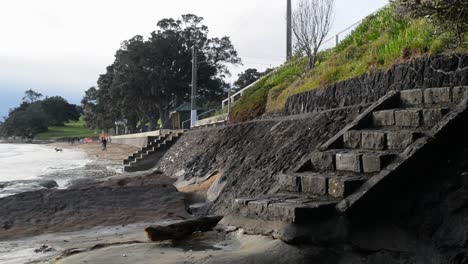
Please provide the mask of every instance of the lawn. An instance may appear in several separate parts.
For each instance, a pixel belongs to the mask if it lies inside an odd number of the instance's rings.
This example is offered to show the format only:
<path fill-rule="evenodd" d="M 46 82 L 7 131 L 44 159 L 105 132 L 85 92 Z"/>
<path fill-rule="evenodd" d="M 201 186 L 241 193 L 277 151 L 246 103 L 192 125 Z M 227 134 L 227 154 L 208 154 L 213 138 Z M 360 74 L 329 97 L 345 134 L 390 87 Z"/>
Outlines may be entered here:
<path fill-rule="evenodd" d="M 78 121 L 74 121 L 67 123 L 63 126 L 53 126 L 48 128 L 48 131 L 37 135 L 37 138 L 42 139 L 58 139 L 72 137 L 76 137 L 80 138 L 87 137 L 95 137 L 99 135 L 100 131 L 98 130 L 91 130 L 85 127 L 85 124 L 83 118 Z"/>

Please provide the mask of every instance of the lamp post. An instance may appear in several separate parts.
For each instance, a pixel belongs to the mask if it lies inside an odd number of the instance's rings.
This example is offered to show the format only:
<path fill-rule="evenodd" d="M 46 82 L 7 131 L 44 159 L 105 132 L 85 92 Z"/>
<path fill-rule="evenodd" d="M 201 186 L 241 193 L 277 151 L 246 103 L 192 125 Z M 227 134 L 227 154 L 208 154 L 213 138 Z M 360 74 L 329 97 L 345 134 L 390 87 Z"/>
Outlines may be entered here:
<path fill-rule="evenodd" d="M 286 56 L 287 60 L 291 59 L 292 55 L 292 7 L 291 0 L 287 0 L 287 40 L 286 49 L 287 47 Z"/>
<path fill-rule="evenodd" d="M 192 82 L 191 87 L 192 85 L 191 102 L 191 128 L 195 126 L 197 121 L 197 114 L 196 99 L 197 79 L 197 51 L 195 46 L 193 46 L 192 49 Z"/>

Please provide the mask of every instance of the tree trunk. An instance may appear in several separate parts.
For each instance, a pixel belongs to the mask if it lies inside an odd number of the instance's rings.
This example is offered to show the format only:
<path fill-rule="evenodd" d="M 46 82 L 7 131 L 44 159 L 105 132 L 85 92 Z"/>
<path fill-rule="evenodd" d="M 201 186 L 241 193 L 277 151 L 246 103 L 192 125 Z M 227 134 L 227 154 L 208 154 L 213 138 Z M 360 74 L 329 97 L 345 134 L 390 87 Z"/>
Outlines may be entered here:
<path fill-rule="evenodd" d="M 213 216 L 211 217 L 205 217 L 179 222 L 165 226 L 152 226 L 145 229 L 147 236 L 150 241 L 156 241 L 175 240 L 184 238 L 198 231 L 205 232 L 212 230 L 218 223 L 224 217 L 220 216 Z"/>
<path fill-rule="evenodd" d="M 308 69 L 311 70 L 314 68 L 315 64 L 315 57 L 316 59 L 315 55 L 311 54 L 309 55 L 308 56 L 308 61 L 309 59 L 308 65 Z"/>

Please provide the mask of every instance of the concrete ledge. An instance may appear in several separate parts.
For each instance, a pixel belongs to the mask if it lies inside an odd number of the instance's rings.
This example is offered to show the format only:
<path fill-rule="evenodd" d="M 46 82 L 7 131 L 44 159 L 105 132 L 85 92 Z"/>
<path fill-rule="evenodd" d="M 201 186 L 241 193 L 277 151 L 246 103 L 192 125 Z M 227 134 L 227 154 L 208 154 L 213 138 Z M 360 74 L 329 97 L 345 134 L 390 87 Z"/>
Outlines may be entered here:
<path fill-rule="evenodd" d="M 200 127 L 213 126 L 222 125 L 226 123 L 228 119 L 228 114 L 224 114 L 220 115 L 204 119 L 197 121 L 194 127 L 195 128 Z"/>
<path fill-rule="evenodd" d="M 327 244 L 332 243 L 339 243 L 344 242 L 348 234 L 347 229 L 347 222 L 345 218 L 341 216 L 327 217 L 315 219 L 306 224 L 294 224 L 277 221 L 267 221 L 259 219 L 250 219 L 237 214 L 230 214 L 225 216 L 220 223 L 224 225 L 240 227 L 247 234 L 252 234 L 270 236 L 276 239 L 280 239 L 285 242 L 294 244 L 305 243 L 309 243 L 318 244 L 323 243 Z"/>
<path fill-rule="evenodd" d="M 136 146 L 137 147 L 142 148 L 148 145 L 149 140 L 147 139 L 150 137 L 157 137 L 161 135 L 170 133 L 171 132 L 175 133 L 179 132 L 183 132 L 183 130 L 176 130 L 162 129 L 156 131 L 141 133 L 131 134 L 127 135 L 115 136 L 112 137 L 112 143 L 116 143 L 119 144 Z"/>

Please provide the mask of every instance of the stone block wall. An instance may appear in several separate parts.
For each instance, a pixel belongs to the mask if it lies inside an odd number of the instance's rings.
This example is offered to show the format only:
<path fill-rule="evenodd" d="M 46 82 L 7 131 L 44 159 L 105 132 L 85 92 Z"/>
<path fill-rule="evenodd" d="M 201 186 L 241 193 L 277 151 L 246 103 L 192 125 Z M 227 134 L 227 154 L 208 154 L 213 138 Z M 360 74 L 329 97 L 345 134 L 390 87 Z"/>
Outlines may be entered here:
<path fill-rule="evenodd" d="M 285 111 L 287 115 L 294 115 L 347 106 L 363 104 L 368 104 L 376 101 L 391 90 L 399 91 L 422 88 L 468 86 L 468 54 L 452 54 L 450 55 L 424 56 L 394 66 L 390 69 L 386 71 L 377 71 L 334 84 L 330 86 L 291 96 L 288 100 L 285 107 Z M 424 95 L 436 100 L 443 100 L 445 94 L 441 93 L 430 94 Z"/>

